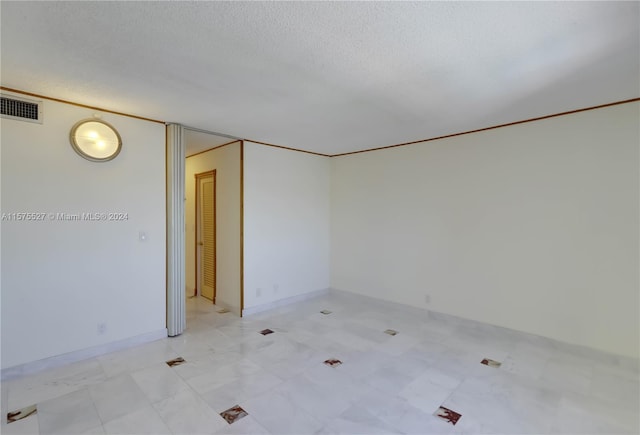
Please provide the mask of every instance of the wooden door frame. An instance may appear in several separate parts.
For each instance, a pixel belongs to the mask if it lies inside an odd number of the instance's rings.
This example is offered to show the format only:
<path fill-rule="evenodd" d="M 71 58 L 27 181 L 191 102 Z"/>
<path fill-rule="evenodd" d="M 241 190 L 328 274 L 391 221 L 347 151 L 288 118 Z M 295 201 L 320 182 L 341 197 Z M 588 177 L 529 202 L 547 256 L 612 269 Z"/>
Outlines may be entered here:
<path fill-rule="evenodd" d="M 200 267 L 198 255 L 199 217 L 200 193 L 200 183 L 201 179 L 212 176 L 213 180 L 213 209 L 214 219 L 213 238 L 214 260 L 214 287 L 212 303 L 215 304 L 217 292 L 217 214 L 216 205 L 217 201 L 216 174 L 216 169 L 200 173 L 194 174 L 195 182 L 195 230 L 194 251 L 195 277 L 194 296 L 197 296 L 198 292 L 198 287 Z"/>

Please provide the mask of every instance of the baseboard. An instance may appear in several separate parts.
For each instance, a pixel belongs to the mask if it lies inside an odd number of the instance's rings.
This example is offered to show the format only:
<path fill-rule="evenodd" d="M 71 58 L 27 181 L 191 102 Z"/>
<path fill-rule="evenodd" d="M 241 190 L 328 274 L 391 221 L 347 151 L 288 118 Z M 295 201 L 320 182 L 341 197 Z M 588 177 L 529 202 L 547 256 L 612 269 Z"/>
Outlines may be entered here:
<path fill-rule="evenodd" d="M 240 316 L 240 308 L 231 304 L 226 303 L 226 302 L 221 300 L 218 298 L 216 298 L 215 306 L 219 307 L 224 308 L 228 310 L 232 313 L 237 315 Z"/>
<path fill-rule="evenodd" d="M 392 307 L 398 310 L 409 312 L 427 317 L 433 312 L 426 308 L 416 307 L 406 304 L 375 297 L 345 290 L 331 288 L 330 291 L 333 294 L 348 298 L 364 298 L 371 302 L 371 303 L 382 304 L 386 307 Z"/>
<path fill-rule="evenodd" d="M 282 299 L 268 303 L 252 307 L 246 308 L 242 311 L 243 317 L 255 314 L 291 304 L 314 298 L 320 296 L 324 295 L 328 293 L 330 289 L 326 287 L 325 289 L 321 289 Z"/>
<path fill-rule="evenodd" d="M 22 364 L 7 368 L 1 370 L 1 379 L 3 381 L 26 375 L 33 374 L 45 370 L 76 362 L 88 359 L 109 353 L 115 351 L 121 350 L 154 341 L 167 337 L 167 329 L 165 328 L 159 330 L 125 339 L 71 352 L 27 363 Z"/>

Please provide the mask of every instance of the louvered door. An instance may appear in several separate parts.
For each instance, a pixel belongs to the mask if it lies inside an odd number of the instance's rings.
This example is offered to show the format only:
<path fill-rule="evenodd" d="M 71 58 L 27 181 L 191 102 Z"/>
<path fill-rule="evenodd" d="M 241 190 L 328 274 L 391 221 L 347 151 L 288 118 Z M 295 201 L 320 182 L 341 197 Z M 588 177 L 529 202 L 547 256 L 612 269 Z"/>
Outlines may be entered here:
<path fill-rule="evenodd" d="M 200 262 L 199 273 L 200 293 L 202 296 L 215 302 L 216 264 L 215 216 L 215 172 L 202 177 L 198 177 L 199 197 L 199 238 L 198 245 L 200 250 L 199 255 Z"/>

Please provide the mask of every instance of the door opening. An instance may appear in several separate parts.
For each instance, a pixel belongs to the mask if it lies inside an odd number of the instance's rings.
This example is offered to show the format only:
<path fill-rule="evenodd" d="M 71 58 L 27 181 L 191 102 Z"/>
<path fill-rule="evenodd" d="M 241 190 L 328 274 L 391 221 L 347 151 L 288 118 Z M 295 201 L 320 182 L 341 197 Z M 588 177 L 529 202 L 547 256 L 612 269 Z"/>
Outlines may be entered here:
<path fill-rule="evenodd" d="M 210 300 L 215 304 L 216 296 L 216 214 L 216 170 L 195 174 L 196 192 L 196 212 L 195 251 L 196 263 L 195 272 L 196 284 L 193 296 L 199 295 Z"/>

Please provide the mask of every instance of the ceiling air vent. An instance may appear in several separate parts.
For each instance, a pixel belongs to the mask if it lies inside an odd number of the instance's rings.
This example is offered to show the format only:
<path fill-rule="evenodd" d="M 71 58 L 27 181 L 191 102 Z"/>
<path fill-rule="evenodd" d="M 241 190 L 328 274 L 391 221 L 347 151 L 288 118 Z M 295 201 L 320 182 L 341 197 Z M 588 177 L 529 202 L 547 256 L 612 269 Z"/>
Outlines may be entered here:
<path fill-rule="evenodd" d="M 6 118 L 25 121 L 29 122 L 42 123 L 42 101 L 31 100 L 27 99 L 4 95 L 1 95 L 1 117 Z"/>

